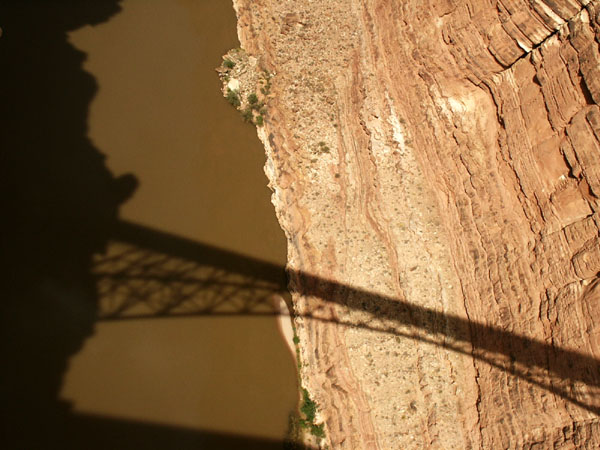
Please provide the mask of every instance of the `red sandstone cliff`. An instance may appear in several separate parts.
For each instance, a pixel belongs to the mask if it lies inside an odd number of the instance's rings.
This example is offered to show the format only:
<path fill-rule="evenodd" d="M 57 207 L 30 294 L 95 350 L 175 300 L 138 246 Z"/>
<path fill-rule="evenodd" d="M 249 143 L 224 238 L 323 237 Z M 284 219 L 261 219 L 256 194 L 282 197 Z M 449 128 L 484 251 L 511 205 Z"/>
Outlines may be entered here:
<path fill-rule="evenodd" d="M 334 448 L 360 449 L 455 448 L 600 448 L 600 290 L 599 203 L 600 193 L 600 2 L 581 0 L 235 0 L 241 46 L 273 75 L 264 126 L 257 129 L 267 151 L 267 167 L 277 214 L 289 242 L 289 260 L 303 361 L 303 381 L 320 406 L 318 419 L 325 423 L 326 441 Z"/>

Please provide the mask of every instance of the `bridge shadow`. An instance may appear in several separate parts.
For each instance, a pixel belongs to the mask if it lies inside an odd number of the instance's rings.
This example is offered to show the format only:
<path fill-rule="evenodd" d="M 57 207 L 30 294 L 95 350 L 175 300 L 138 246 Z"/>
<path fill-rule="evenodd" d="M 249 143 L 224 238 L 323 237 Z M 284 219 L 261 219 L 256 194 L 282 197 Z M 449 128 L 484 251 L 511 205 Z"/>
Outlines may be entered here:
<path fill-rule="evenodd" d="M 285 293 L 287 282 L 283 267 L 118 221 L 119 206 L 136 190 L 134 175 L 115 176 L 106 168 L 103 155 L 87 137 L 88 106 L 97 89 L 94 78 L 81 69 L 86 55 L 67 43 L 67 32 L 86 25 L 101 23 L 119 11 L 119 0 L 3 0 L 0 4 L 0 96 L 1 206 L 0 281 L 0 345 L 3 367 L 0 377 L 2 449 L 98 448 L 279 448 L 280 443 L 240 436 L 229 436 L 76 414 L 57 398 L 68 361 L 81 347 L 99 318 L 110 320 L 187 315 L 276 314 L 269 297 Z M 598 414 L 599 361 L 592 357 L 502 330 L 311 275 L 289 271 L 290 290 L 315 298 L 315 306 L 306 317 L 347 326 L 359 326 L 442 346 L 477 358 L 544 388 Z M 369 313 L 370 319 L 357 324 L 338 316 L 332 304 Z M 573 391 L 576 382 L 587 384 L 593 394 L 579 398 Z M 117 286 L 127 285 L 126 295 L 114 295 Z M 113 254 L 112 240 L 123 246 Z M 167 295 L 159 293 L 167 285 Z M 250 293 L 241 301 L 239 294 Z"/>
<path fill-rule="evenodd" d="M 95 257 L 92 270 L 98 281 L 100 320 L 117 320 L 147 317 L 159 317 L 185 315 L 210 315 L 272 313 L 279 311 L 279 297 L 289 301 L 286 273 L 284 267 L 222 250 L 218 248 L 124 221 L 119 221 L 106 254 Z"/>
<path fill-rule="evenodd" d="M 402 337 L 446 348 L 484 362 L 542 388 L 596 414 L 600 414 L 600 361 L 583 353 L 558 347 L 549 343 L 394 298 L 294 270 L 288 270 L 289 282 L 283 280 L 284 267 L 127 222 L 120 221 L 115 228 L 114 239 L 130 244 L 129 250 L 117 255 L 97 259 L 94 271 L 100 279 L 122 287 L 133 282 L 132 288 L 119 298 L 111 297 L 109 289 L 103 301 L 113 304 L 104 306 L 101 320 L 124 320 L 181 316 L 280 315 L 280 309 L 271 299 L 273 295 L 282 295 L 286 290 L 314 298 L 310 312 L 302 314 L 305 318 L 327 322 L 346 327 L 358 327 Z M 347 310 L 367 313 L 367 318 L 356 320 L 337 313 L 334 304 Z M 584 396 L 576 393 L 577 383 L 586 385 L 588 391 Z M 591 290 L 600 288 L 597 283 L 589 286 Z M 244 290 L 248 295 L 232 294 Z M 184 267 L 182 272 L 172 267 Z M 139 255 L 130 260 L 131 253 Z M 202 272 L 209 266 L 209 272 Z"/>

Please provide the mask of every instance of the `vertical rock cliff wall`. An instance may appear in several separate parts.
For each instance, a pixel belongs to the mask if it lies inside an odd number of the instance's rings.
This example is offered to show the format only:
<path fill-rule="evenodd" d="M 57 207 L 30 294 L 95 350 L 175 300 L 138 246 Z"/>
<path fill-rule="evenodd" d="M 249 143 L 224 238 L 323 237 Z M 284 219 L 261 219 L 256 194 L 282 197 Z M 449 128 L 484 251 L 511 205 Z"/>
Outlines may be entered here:
<path fill-rule="evenodd" d="M 318 419 L 324 421 L 328 443 L 334 448 L 600 448 L 600 282 L 599 210 L 600 186 L 600 2 L 580 0 L 234 0 L 241 44 L 273 76 L 264 126 L 257 129 L 267 151 L 267 167 L 278 218 L 288 238 L 289 266 L 303 360 L 303 381 L 320 406 Z"/>

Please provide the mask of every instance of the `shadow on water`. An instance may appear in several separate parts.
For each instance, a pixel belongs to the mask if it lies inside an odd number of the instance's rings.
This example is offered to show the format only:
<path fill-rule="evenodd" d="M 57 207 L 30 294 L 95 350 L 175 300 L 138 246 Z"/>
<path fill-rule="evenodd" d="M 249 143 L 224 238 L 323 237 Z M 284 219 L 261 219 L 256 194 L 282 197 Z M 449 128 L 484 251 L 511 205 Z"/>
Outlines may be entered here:
<path fill-rule="evenodd" d="M 59 400 L 58 395 L 69 358 L 78 352 L 86 338 L 92 335 L 98 312 L 97 280 L 91 271 L 93 255 L 104 253 L 117 221 L 119 208 L 135 191 L 138 180 L 131 174 L 116 177 L 107 169 L 104 156 L 87 138 L 89 105 L 97 90 L 96 80 L 81 68 L 86 56 L 67 42 L 67 33 L 83 26 L 103 23 L 120 11 L 119 0 L 3 0 L 0 4 L 0 123 L 2 236 L 0 252 L 2 276 L 0 286 L 2 297 L 0 318 L 2 361 L 0 384 L 2 411 L 0 446 L 7 449 L 94 449 L 141 448 L 145 449 L 186 448 L 281 448 L 281 442 L 119 420 L 98 416 L 75 414 L 68 403 Z"/>
<path fill-rule="evenodd" d="M 201 315 L 278 315 L 281 311 L 269 301 L 269 293 L 282 293 L 287 290 L 320 299 L 305 317 L 349 327 L 359 327 L 443 347 L 475 358 L 542 388 L 596 414 L 600 414 L 600 361 L 588 355 L 556 346 L 492 326 L 472 321 L 359 288 L 348 286 L 299 271 L 288 270 L 289 285 L 280 278 L 284 267 L 126 222 L 118 222 L 113 238 L 134 245 L 115 259 L 97 259 L 96 270 L 100 279 L 125 289 L 126 295 L 120 298 L 109 290 L 102 294 L 102 320 L 129 320 L 138 318 Z M 350 311 L 366 311 L 369 317 L 358 322 L 336 315 L 331 304 L 343 305 Z M 256 294 L 232 301 L 230 293 L 239 288 L 239 278 L 231 279 L 231 272 L 243 277 L 243 288 Z M 136 290 L 144 291 L 145 283 L 154 282 L 154 290 L 161 293 L 152 301 L 152 296 L 136 294 Z M 584 396 L 576 395 L 576 383 L 584 383 L 590 391 Z M 146 253 L 149 249 L 162 258 Z M 209 266 L 214 270 L 207 272 L 202 269 Z M 177 260 L 188 264 L 170 264 Z M 117 270 L 106 270 L 112 266 Z"/>
<path fill-rule="evenodd" d="M 278 442 L 75 414 L 57 397 L 68 360 L 92 333 L 101 298 L 111 292 L 111 283 L 126 284 L 140 274 L 133 276 L 130 267 L 148 262 L 148 255 L 130 258 L 139 248 L 165 255 L 161 261 L 191 261 L 193 267 L 169 266 L 166 277 L 155 270 L 148 272 L 155 282 L 170 286 L 178 294 L 145 306 L 146 296 L 133 296 L 140 283 L 134 284 L 128 298 L 136 298 L 138 304 L 109 304 L 103 320 L 200 314 L 275 314 L 267 301 L 229 302 L 231 289 L 259 289 L 266 300 L 269 293 L 285 291 L 284 268 L 117 220 L 119 206 L 134 192 L 137 183 L 133 174 L 116 177 L 107 170 L 102 155 L 87 138 L 87 108 L 97 89 L 94 79 L 81 69 L 85 55 L 68 44 L 65 33 L 84 25 L 101 23 L 120 10 L 118 1 L 9 1 L 0 4 L 0 61 L 1 181 L 2 233 L 1 338 L 3 368 L 0 389 L 2 397 L 2 448 L 145 448 L 281 448 Z M 600 386 L 599 361 L 588 356 L 502 330 L 305 274 L 289 272 L 291 290 L 326 300 L 311 315 L 316 319 L 400 335 L 465 353 L 544 388 L 598 414 L 598 398 L 579 398 L 572 392 L 572 383 L 581 382 L 597 391 Z M 104 253 L 110 238 L 135 247 L 114 256 L 116 263 L 127 262 L 116 270 L 101 271 L 110 256 L 93 258 Z M 344 323 L 327 304 L 341 304 L 352 310 L 368 310 L 372 319 L 364 323 Z M 198 302 L 198 293 L 214 291 L 220 286 L 209 304 Z M 223 280 L 227 273 L 241 275 L 248 280 Z M 207 278 L 201 266 L 213 266 Z M 102 291 L 102 281 L 107 282 L 107 291 Z"/>

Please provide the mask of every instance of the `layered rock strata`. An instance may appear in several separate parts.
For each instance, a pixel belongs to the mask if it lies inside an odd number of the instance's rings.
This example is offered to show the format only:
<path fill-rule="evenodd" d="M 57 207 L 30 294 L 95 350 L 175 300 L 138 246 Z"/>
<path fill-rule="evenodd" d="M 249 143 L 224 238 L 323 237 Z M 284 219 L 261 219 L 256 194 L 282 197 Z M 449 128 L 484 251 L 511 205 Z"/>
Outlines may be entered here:
<path fill-rule="evenodd" d="M 325 423 L 326 438 L 321 444 L 343 449 L 498 448 L 600 448 L 600 289 L 599 204 L 600 192 L 600 2 L 580 0 L 234 0 L 241 44 L 259 68 L 272 75 L 263 127 L 256 128 L 267 152 L 267 169 L 277 215 L 288 239 L 288 264 L 303 362 L 302 380 L 319 405 L 319 419 Z"/>

